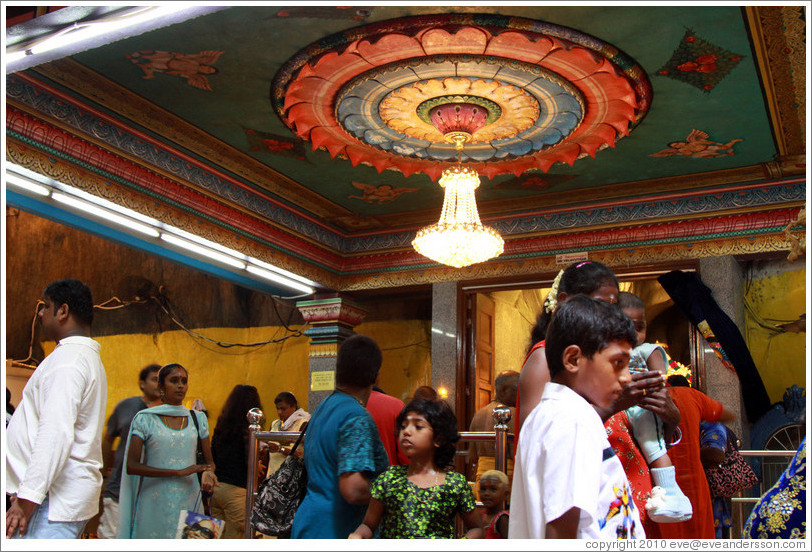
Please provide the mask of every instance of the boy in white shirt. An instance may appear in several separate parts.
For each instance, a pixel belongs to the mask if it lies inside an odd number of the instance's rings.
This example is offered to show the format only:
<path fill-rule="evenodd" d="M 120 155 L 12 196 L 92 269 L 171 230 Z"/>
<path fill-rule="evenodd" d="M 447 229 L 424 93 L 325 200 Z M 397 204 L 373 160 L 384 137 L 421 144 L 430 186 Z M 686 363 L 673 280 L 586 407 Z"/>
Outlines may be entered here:
<path fill-rule="evenodd" d="M 607 408 L 620 393 L 623 384 L 631 380 L 628 368 L 631 350 L 636 345 L 636 333 L 632 322 L 616 305 L 578 295 L 568 299 L 559 306 L 548 328 L 546 339 L 546 355 L 552 381 L 545 386 L 541 401 L 522 426 L 514 473 L 509 531 L 510 538 L 645 538 L 629 484 L 620 462 L 610 445 L 602 422 L 594 407 Z"/>

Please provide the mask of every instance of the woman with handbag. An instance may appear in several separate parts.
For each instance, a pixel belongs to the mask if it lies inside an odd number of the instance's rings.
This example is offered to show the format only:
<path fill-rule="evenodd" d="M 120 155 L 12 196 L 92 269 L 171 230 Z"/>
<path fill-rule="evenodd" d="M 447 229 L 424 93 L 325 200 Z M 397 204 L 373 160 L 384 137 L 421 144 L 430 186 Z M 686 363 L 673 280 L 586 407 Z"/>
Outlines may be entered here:
<path fill-rule="evenodd" d="M 160 368 L 158 379 L 163 404 L 140 411 L 133 419 L 125 451 L 126 464 L 122 474 L 120 502 L 119 538 L 175 538 L 181 511 L 191 510 L 200 511 L 201 490 L 210 491 L 218 485 L 209 440 L 208 426 L 205 415 L 185 408 L 183 404 L 188 388 L 188 372 L 182 365 L 175 363 Z M 195 464 L 198 447 L 202 450 L 206 464 Z M 197 474 L 203 472 L 199 482 Z"/>
<path fill-rule="evenodd" d="M 212 452 L 216 467 L 215 471 L 219 484 L 214 490 L 211 510 L 212 516 L 225 521 L 225 527 L 221 538 L 244 538 L 246 491 L 248 467 L 249 425 L 246 414 L 252 408 L 263 409 L 257 387 L 241 384 L 235 386 L 225 402 L 212 435 Z"/>
<path fill-rule="evenodd" d="M 364 335 L 353 335 L 342 343 L 337 353 L 334 391 L 318 405 L 308 425 L 304 438 L 305 452 L 304 459 L 307 475 L 307 488 L 304 499 L 296 512 L 292 526 L 292 538 L 345 538 L 360 525 L 371 497 L 370 484 L 389 464 L 388 457 L 373 420 L 365 406 L 377 378 L 382 359 L 381 352 L 374 340 Z"/>

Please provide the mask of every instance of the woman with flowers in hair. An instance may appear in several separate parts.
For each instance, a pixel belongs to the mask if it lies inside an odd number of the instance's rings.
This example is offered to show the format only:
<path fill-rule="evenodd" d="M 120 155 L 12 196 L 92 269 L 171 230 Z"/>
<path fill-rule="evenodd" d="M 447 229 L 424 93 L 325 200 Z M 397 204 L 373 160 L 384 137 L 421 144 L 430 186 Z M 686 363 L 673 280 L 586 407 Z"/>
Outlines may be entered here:
<path fill-rule="evenodd" d="M 531 346 L 520 373 L 516 410 L 516 430 L 514 441 L 518 449 L 520 429 L 525 419 L 540 401 L 545 385 L 550 379 L 545 353 L 545 337 L 548 325 L 559 304 L 571 297 L 580 294 L 612 303 L 618 303 L 619 287 L 615 274 L 603 264 L 595 261 L 585 261 L 572 264 L 558 274 L 545 301 L 543 309 L 531 333 Z M 664 380 L 659 372 L 646 371 L 632 374 L 632 381 L 624 387 L 621 395 L 609 409 L 595 408 L 606 424 L 610 443 L 617 452 L 632 487 L 633 494 L 648 536 L 650 528 L 644 504 L 652 489 L 650 471 L 632 437 L 630 424 L 622 411 L 633 405 L 639 404 L 654 412 L 675 427 L 679 421 L 679 413 L 664 391 Z"/>

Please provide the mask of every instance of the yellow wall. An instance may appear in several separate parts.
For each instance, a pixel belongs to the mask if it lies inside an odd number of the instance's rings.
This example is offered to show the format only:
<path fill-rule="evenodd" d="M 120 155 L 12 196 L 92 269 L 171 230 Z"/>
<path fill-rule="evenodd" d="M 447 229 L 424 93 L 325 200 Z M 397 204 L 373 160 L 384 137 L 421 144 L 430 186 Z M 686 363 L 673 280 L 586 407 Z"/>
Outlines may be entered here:
<path fill-rule="evenodd" d="M 223 349 L 212 344 L 200 343 L 182 331 L 168 331 L 156 335 L 138 334 L 94 337 L 101 345 L 101 355 L 108 379 L 107 418 L 120 400 L 139 394 L 138 373 L 143 366 L 152 363 L 164 364 L 177 361 L 189 370 L 189 389 L 187 395 L 187 407 L 196 398 L 201 398 L 208 410 L 210 426 L 213 427 L 228 395 L 237 383 L 257 386 L 266 416 L 266 428 L 276 416 L 273 400 L 280 391 L 290 391 L 298 398 L 300 406 L 307 407 L 309 384 L 308 337 L 296 337 L 255 349 L 235 348 Z M 430 385 L 430 321 L 384 321 L 359 325 L 355 330 L 374 338 L 382 349 L 383 364 L 378 385 L 388 393 L 405 401 L 419 385 Z M 211 328 L 194 331 L 218 341 L 237 343 L 259 342 L 284 335 L 284 329 L 275 327 L 245 328 Z M 43 347 L 47 355 L 53 350 L 54 343 L 44 343 Z"/>
<path fill-rule="evenodd" d="M 407 320 L 403 321 L 379 321 L 359 324 L 354 330 L 375 339 L 382 351 L 383 361 L 379 376 L 379 387 L 388 394 L 406 401 L 417 387 L 430 384 L 431 374 L 431 322 L 427 320 Z"/>
<path fill-rule="evenodd" d="M 759 319 L 769 325 L 797 320 L 799 315 L 806 312 L 806 269 L 800 269 L 754 279 L 745 290 L 745 299 L 753 310 L 746 315 L 746 336 L 749 349 L 772 402 L 781 401 L 786 388 L 794 384 L 805 388 L 806 376 L 806 351 L 807 333 L 780 333 L 764 327 L 758 323 Z"/>
<path fill-rule="evenodd" d="M 257 386 L 268 422 L 276 418 L 273 400 L 280 391 L 291 391 L 305 407 L 308 396 L 308 338 L 295 336 L 280 343 L 266 345 L 258 349 L 233 348 L 223 349 L 212 344 L 200 345 L 183 331 L 168 331 L 156 335 L 136 334 L 100 337 L 95 338 L 101 345 L 101 357 L 107 374 L 108 386 L 107 417 L 120 400 L 140 394 L 138 386 L 138 373 L 146 364 L 178 362 L 189 370 L 189 389 L 187 395 L 187 407 L 196 398 L 202 399 L 208 411 L 210 426 L 213 426 L 228 395 L 236 384 L 248 384 Z M 218 341 L 237 343 L 248 343 L 268 340 L 270 336 L 282 336 L 284 329 L 272 327 L 242 329 L 228 328 L 212 328 L 195 331 Z M 53 348 L 53 343 L 44 346 L 47 355 Z"/>
<path fill-rule="evenodd" d="M 530 333 L 542 308 L 544 301 L 550 288 L 540 289 L 492 292 L 490 296 L 495 300 L 495 342 L 496 346 L 494 356 L 495 367 L 494 374 L 497 375 L 506 370 L 520 371 L 530 344 Z"/>

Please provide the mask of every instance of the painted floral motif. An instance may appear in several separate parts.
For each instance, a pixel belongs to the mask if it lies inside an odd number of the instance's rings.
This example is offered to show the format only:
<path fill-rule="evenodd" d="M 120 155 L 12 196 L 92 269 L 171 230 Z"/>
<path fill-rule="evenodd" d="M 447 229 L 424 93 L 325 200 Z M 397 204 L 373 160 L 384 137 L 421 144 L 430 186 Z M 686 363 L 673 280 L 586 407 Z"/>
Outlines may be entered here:
<path fill-rule="evenodd" d="M 671 58 L 663 67 L 658 70 L 659 75 L 669 77 L 692 85 L 707 93 L 713 90 L 736 66 L 743 57 L 698 37 L 688 28 L 685 34 L 673 53 Z"/>

